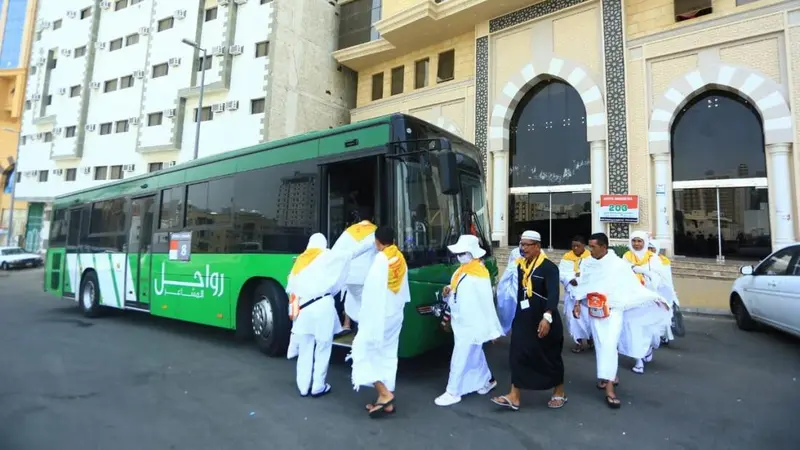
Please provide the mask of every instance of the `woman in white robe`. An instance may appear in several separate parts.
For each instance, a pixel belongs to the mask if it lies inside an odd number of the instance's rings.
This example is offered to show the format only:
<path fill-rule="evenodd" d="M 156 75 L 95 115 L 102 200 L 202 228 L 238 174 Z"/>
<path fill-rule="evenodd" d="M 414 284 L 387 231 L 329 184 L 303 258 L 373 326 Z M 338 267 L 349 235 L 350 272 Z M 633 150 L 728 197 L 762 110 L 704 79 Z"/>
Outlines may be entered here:
<path fill-rule="evenodd" d="M 449 406 L 460 402 L 462 396 L 476 392 L 484 396 L 497 386 L 487 362 L 482 345 L 503 335 L 494 304 L 490 275 L 480 259 L 486 252 L 480 246 L 478 238 L 473 235 L 461 235 L 455 245 L 448 246 L 449 251 L 456 255 L 461 265 L 452 276 L 451 283 L 443 289 L 443 296 L 450 308 L 452 329 L 454 336 L 454 347 L 452 355 L 448 382 L 445 392 L 434 400 L 437 406 Z"/>
<path fill-rule="evenodd" d="M 658 290 L 659 294 L 668 301 L 673 315 L 675 311 L 675 306 L 680 306 L 673 282 L 671 262 L 667 257 L 661 254 L 660 243 L 656 240 L 649 240 L 648 248 L 658 257 L 661 264 L 658 270 L 661 280 Z M 674 339 L 674 337 L 671 326 L 667 326 L 661 336 L 661 344 L 667 344 Z"/>
<path fill-rule="evenodd" d="M 586 242 L 584 236 L 576 236 L 572 242 L 572 250 L 566 253 L 559 264 L 559 271 L 560 281 L 564 289 L 564 311 L 568 331 L 577 345 L 571 350 L 574 354 L 593 348 L 591 326 L 588 315 L 582 315 L 576 319 L 571 313 L 575 305 L 574 289 L 580 282 L 581 265 L 590 257 L 590 253 L 586 248 Z"/>
<path fill-rule="evenodd" d="M 310 237 L 306 251 L 297 258 L 289 276 L 286 290 L 290 300 L 290 313 L 293 323 L 287 358 L 291 359 L 297 357 L 296 383 L 301 396 L 321 396 L 330 392 L 331 387 L 326 381 L 326 377 L 331 353 L 333 336 L 342 329 L 336 311 L 333 295 L 342 289 L 349 261 L 347 255 L 335 253 L 327 249 L 327 240 L 322 234 L 316 233 Z"/>
<path fill-rule="evenodd" d="M 598 388 L 606 390 L 606 404 L 612 408 L 619 408 L 621 404 L 614 391 L 614 387 L 618 382 L 618 355 L 622 354 L 637 359 L 643 358 L 651 349 L 653 338 L 659 335 L 664 325 L 668 323 L 670 318 L 669 307 L 665 300 L 656 293 L 644 287 L 631 270 L 630 264 L 608 249 L 608 237 L 603 233 L 595 233 L 589 240 L 590 250 L 593 258 L 584 264 L 580 282 L 575 291 L 576 298 L 580 299 L 572 313 L 577 317 L 583 314 L 589 314 L 594 338 L 597 368 Z M 595 299 L 604 299 L 606 309 L 596 304 L 591 309 L 587 300 L 590 296 Z"/>
<path fill-rule="evenodd" d="M 408 270 L 404 256 L 394 244 L 394 232 L 390 227 L 382 226 L 375 231 L 375 243 L 378 250 L 365 281 L 363 292 L 363 300 L 359 317 L 359 329 L 354 339 L 350 353 L 346 359 L 352 361 L 352 382 L 356 391 L 362 386 L 374 386 L 378 392 L 378 399 L 373 403 L 365 405 L 371 418 L 381 414 L 395 412 L 394 395 L 398 357 L 399 340 L 403 322 L 405 305 L 410 302 L 410 291 L 408 281 Z"/>
<path fill-rule="evenodd" d="M 350 319 L 358 323 L 361 304 L 362 292 L 365 279 L 376 253 L 374 232 L 377 227 L 369 221 L 365 220 L 350 226 L 341 234 L 332 247 L 332 251 L 349 253 L 351 257 L 349 268 L 346 278 L 346 285 L 343 294 L 344 309 L 343 334 L 350 333 Z"/>

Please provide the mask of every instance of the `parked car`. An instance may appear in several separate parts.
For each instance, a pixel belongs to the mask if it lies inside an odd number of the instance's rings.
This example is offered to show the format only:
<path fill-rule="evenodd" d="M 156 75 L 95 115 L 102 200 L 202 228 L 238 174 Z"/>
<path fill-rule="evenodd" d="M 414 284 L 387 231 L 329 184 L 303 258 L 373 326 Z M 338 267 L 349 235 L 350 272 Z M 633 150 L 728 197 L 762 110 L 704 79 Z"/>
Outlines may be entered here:
<path fill-rule="evenodd" d="M 774 252 L 755 266 L 749 265 L 740 268 L 741 277 L 734 282 L 730 297 L 730 308 L 740 329 L 748 331 L 756 329 L 758 324 L 763 324 L 800 337 L 800 243 L 796 243 Z"/>
<path fill-rule="evenodd" d="M 26 252 L 24 249 L 16 247 L 0 247 L 0 270 L 8 270 L 16 268 L 38 267 L 42 266 L 44 261 L 42 256 L 37 254 Z"/>

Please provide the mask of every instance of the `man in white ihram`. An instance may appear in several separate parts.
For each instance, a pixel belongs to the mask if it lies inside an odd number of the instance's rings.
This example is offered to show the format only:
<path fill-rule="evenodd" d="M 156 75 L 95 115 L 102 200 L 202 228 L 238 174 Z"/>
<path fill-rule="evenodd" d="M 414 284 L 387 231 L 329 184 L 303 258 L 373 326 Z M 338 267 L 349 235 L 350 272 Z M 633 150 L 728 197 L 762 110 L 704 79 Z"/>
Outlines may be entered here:
<path fill-rule="evenodd" d="M 348 227 L 339 237 L 332 247 L 334 252 L 347 252 L 351 258 L 348 272 L 345 281 L 346 287 L 343 293 L 344 309 L 345 314 L 342 331 L 346 334 L 350 332 L 351 320 L 358 322 L 362 299 L 362 290 L 367 273 L 377 252 L 375 245 L 375 237 L 374 233 L 377 227 L 368 220 L 363 220 Z"/>
<path fill-rule="evenodd" d="M 460 402 L 462 396 L 475 392 L 485 395 L 495 388 L 497 384 L 489 368 L 483 349 L 483 344 L 496 339 L 503 334 L 494 304 L 494 300 L 489 272 L 479 259 L 487 253 L 480 246 L 478 238 L 473 235 L 462 235 L 454 245 L 448 246 L 449 251 L 457 256 L 460 266 L 452 276 L 450 284 L 443 289 L 443 297 L 450 307 L 452 328 L 454 336 L 454 347 L 451 359 L 449 378 L 445 392 L 434 400 L 437 406 L 449 406 Z"/>
<path fill-rule="evenodd" d="M 595 233 L 588 239 L 592 258 L 583 265 L 581 279 L 573 293 L 578 302 L 572 312 L 575 318 L 589 313 L 595 345 L 598 384 L 597 388 L 605 391 L 607 405 L 614 410 L 620 408 L 621 402 L 616 395 L 614 386 L 619 383 L 617 376 L 619 353 L 634 358 L 643 358 L 650 349 L 654 338 L 658 338 L 665 324 L 669 324 L 670 318 L 669 306 L 661 296 L 643 286 L 632 271 L 630 264 L 609 250 L 608 236 L 603 233 Z"/>
<path fill-rule="evenodd" d="M 356 391 L 362 386 L 374 386 L 378 394 L 377 401 L 365 406 L 371 418 L 395 412 L 394 395 L 398 357 L 399 340 L 403 322 L 405 304 L 411 301 L 408 280 L 408 269 L 404 256 L 394 243 L 394 231 L 391 227 L 381 226 L 375 232 L 375 245 L 378 251 L 370 268 L 363 289 L 363 301 L 359 315 L 359 329 L 353 341 L 351 352 L 346 359 L 352 360 L 352 382 Z"/>
<path fill-rule="evenodd" d="M 336 311 L 333 294 L 341 290 L 349 261 L 349 255 L 336 253 L 327 249 L 327 239 L 321 233 L 316 233 L 311 236 L 306 250 L 298 256 L 290 273 L 286 289 L 290 299 L 290 313 L 293 323 L 287 356 L 288 360 L 297 357 L 296 383 L 301 396 L 319 397 L 330 392 L 331 386 L 325 382 L 332 348 L 333 336 L 342 329 Z"/>

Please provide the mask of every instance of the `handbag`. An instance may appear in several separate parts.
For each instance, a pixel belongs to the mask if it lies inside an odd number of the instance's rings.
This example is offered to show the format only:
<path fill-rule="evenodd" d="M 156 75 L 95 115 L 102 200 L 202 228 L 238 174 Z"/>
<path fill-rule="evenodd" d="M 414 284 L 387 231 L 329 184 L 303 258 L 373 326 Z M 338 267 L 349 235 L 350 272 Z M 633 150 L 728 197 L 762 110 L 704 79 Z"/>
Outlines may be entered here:
<path fill-rule="evenodd" d="M 673 304 L 673 314 L 671 322 L 671 327 L 673 335 L 680 337 L 685 337 L 685 330 L 682 312 L 677 304 Z"/>
<path fill-rule="evenodd" d="M 610 314 L 610 308 L 609 308 L 606 296 L 599 293 L 593 292 L 588 294 L 587 295 L 587 306 L 590 317 L 601 319 L 607 318 Z"/>

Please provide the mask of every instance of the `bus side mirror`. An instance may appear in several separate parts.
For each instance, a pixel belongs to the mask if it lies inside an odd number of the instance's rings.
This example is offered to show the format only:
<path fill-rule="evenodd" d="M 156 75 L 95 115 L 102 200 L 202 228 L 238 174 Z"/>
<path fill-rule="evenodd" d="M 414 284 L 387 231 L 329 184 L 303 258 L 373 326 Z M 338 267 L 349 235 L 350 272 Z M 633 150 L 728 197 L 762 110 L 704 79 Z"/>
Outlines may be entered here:
<path fill-rule="evenodd" d="M 450 150 L 443 150 L 438 152 L 438 173 L 441 185 L 442 193 L 446 195 L 455 195 L 460 193 L 460 186 L 456 154 Z"/>

